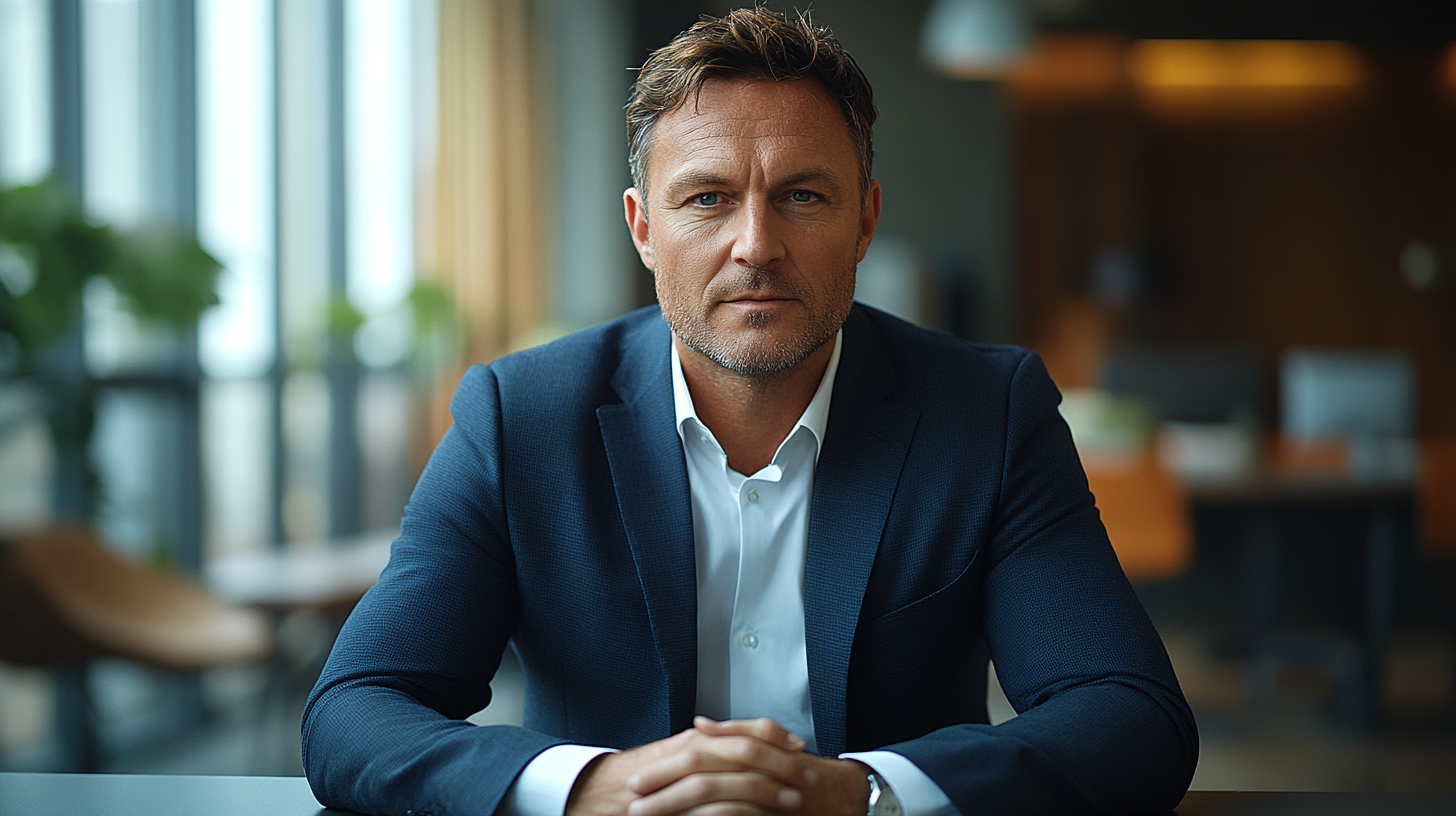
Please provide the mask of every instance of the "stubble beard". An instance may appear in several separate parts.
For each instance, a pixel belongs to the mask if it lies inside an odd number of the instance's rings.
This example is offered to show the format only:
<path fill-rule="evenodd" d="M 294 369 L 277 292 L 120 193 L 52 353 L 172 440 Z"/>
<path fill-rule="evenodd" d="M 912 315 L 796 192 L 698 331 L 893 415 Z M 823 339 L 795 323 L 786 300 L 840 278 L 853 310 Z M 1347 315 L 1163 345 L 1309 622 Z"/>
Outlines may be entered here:
<path fill-rule="evenodd" d="M 747 331 L 740 326 L 716 327 L 712 324 L 711 305 L 708 312 L 696 311 L 690 299 L 677 297 L 675 292 L 664 289 L 663 280 L 676 278 L 659 268 L 657 275 L 659 301 L 665 318 L 674 333 L 688 346 L 726 370 L 748 377 L 767 377 L 793 368 L 807 359 L 837 334 L 846 319 L 853 300 L 853 265 L 851 261 L 849 274 L 835 277 L 826 297 L 817 303 L 788 278 L 765 269 L 748 269 L 731 280 L 715 283 L 711 290 L 731 295 L 747 291 L 766 290 L 799 300 L 806 312 L 804 321 L 787 337 L 774 336 L 771 329 L 784 317 L 773 312 L 758 312 L 747 315 Z"/>

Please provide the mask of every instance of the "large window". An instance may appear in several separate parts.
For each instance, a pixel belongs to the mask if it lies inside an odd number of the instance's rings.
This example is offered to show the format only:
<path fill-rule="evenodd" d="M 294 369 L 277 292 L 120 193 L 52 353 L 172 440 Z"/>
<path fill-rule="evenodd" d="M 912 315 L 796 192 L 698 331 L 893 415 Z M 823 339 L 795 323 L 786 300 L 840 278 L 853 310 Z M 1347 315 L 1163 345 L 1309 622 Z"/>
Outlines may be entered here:
<path fill-rule="evenodd" d="M 198 227 L 201 240 L 226 268 L 220 283 L 220 305 L 204 316 L 199 333 L 199 357 L 206 380 L 201 402 L 202 452 L 207 482 L 206 503 L 207 542 L 215 554 L 262 546 L 272 537 L 271 470 L 273 424 L 270 375 L 278 349 L 275 340 L 275 309 L 274 32 L 273 4 L 267 0 L 203 0 L 198 5 Z"/>
<path fill-rule="evenodd" d="M 406 0 L 0 0 L 0 185 L 27 184 L 56 172 L 73 183 L 91 217 L 125 231 L 161 221 L 196 228 L 200 241 L 222 264 L 218 305 L 205 314 L 195 333 L 159 329 L 134 319 L 111 286 L 93 281 L 83 294 L 84 318 L 73 344 L 95 395 L 95 426 L 81 455 L 101 485 L 91 522 L 118 550 L 195 569 L 209 558 L 298 546 L 397 524 L 413 477 L 409 452 L 412 398 L 403 366 L 411 329 L 406 299 L 414 281 L 416 200 L 434 128 L 415 124 L 429 109 L 434 44 L 434 3 Z M 0 376 L 0 526 L 41 524 L 56 511 L 52 475 L 65 465 L 27 391 Z M 168 705 L 160 679 L 126 666 L 104 665 L 92 678 L 103 729 L 144 732 L 125 723 L 156 720 Z M 0 671 L 0 762 L 49 737 L 42 719 L 15 713 L 45 711 L 44 687 L 39 675 Z"/>

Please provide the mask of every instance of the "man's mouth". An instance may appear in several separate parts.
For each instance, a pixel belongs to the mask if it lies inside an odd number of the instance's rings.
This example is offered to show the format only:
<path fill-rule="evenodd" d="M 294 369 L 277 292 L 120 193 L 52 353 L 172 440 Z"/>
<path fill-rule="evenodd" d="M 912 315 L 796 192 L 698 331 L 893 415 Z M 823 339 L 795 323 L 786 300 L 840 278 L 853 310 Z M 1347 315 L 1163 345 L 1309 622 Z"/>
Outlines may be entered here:
<path fill-rule="evenodd" d="M 775 292 L 759 291 L 751 291 L 738 294 L 725 300 L 726 303 L 741 303 L 745 304 L 782 302 L 793 299 Z"/>

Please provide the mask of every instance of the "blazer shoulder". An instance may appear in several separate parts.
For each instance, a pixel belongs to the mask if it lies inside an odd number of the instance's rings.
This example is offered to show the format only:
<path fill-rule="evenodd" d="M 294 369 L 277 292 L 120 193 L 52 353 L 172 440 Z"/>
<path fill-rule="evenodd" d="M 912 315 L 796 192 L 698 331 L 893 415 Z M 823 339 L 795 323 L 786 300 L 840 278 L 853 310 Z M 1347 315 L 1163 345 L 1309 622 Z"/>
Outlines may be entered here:
<path fill-rule="evenodd" d="M 857 309 L 882 342 L 889 367 L 899 373 L 902 387 L 914 392 L 932 390 L 946 394 L 971 389 L 977 392 L 1003 392 L 1020 379 L 1044 379 L 1051 385 L 1038 355 L 1020 346 L 982 343 L 963 339 L 941 330 L 922 327 L 868 306 L 857 304 Z"/>
<path fill-rule="evenodd" d="M 654 347 L 668 343 L 668 331 L 658 306 L 638 310 L 615 320 L 575 332 L 552 342 L 502 357 L 489 364 L 489 371 L 498 384 L 502 404 L 528 410 L 575 404 L 598 405 L 616 400 L 611 383 L 618 370 L 643 365 L 642 360 Z"/>

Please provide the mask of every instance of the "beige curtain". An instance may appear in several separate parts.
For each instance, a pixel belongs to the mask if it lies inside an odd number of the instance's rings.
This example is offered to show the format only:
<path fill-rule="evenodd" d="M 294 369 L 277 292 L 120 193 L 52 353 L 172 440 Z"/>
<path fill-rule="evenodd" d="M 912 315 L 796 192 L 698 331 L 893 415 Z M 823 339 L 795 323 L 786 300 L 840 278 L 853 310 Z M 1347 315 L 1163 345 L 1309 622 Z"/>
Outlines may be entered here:
<path fill-rule="evenodd" d="M 526 0 L 441 0 L 439 7 L 439 127 L 434 209 L 432 272 L 455 298 L 466 330 L 464 364 L 486 362 L 503 353 L 511 343 L 528 333 L 541 320 L 543 295 L 540 142 Z M 448 398 L 456 378 L 447 377 L 433 403 L 431 437 L 437 440 L 449 425 Z"/>

